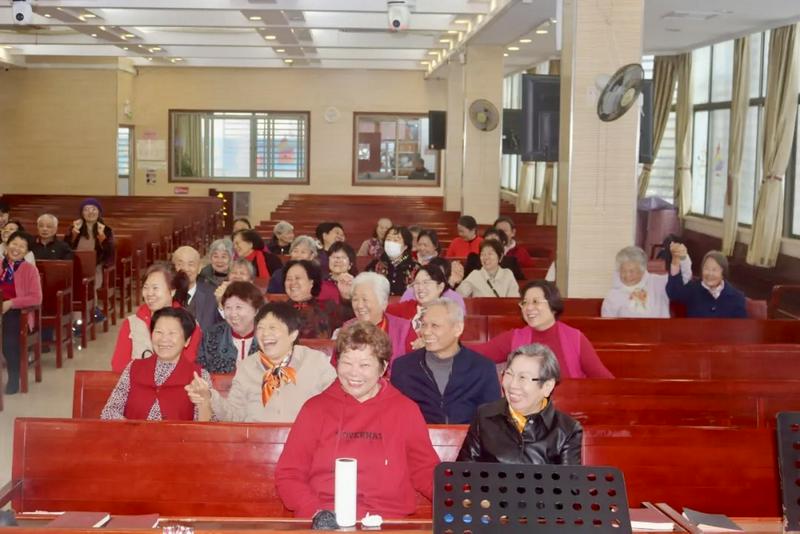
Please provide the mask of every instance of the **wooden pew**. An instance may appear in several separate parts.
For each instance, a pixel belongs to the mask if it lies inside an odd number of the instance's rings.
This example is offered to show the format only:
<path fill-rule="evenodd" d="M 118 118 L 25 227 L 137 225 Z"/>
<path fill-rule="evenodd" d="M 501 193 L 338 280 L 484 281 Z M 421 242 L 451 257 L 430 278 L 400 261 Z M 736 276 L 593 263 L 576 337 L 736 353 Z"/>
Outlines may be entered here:
<path fill-rule="evenodd" d="M 0 491 L 0 507 L 10 501 L 17 512 L 40 510 L 101 510 L 114 514 L 158 513 L 165 516 L 259 516 L 286 517 L 288 512 L 279 500 L 274 483 L 274 469 L 290 426 L 277 424 L 203 423 L 125 421 L 111 422 L 65 419 L 41 419 L 19 418 L 15 421 L 12 481 Z M 772 431 L 758 429 L 628 426 L 601 426 L 585 428 L 583 454 L 585 465 L 614 465 L 624 472 L 630 504 L 637 505 L 642 501 L 660 501 L 712 512 L 746 516 L 779 516 L 780 507 L 774 438 Z M 443 462 L 455 459 L 466 429 L 462 426 L 430 426 L 431 441 Z M 415 517 L 431 517 L 430 504 L 421 500 Z"/>
<path fill-rule="evenodd" d="M 582 380 L 567 380 L 557 387 L 554 399 L 559 409 L 571 414 L 585 424 L 617 424 L 644 425 L 768 427 L 774 428 L 777 411 L 800 410 L 800 398 L 797 394 L 800 381 L 689 381 L 638 379 L 620 379 L 616 380 L 586 379 Z M 76 371 L 74 377 L 72 418 L 97 419 L 118 379 L 118 374 L 110 371 Z M 212 375 L 215 388 L 225 397 L 228 393 L 232 380 L 232 374 Z"/>
<path fill-rule="evenodd" d="M 42 279 L 42 291 L 43 297 L 41 322 L 43 328 L 51 329 L 55 338 L 53 342 L 43 342 L 47 345 L 55 344 L 56 358 L 56 368 L 62 368 L 64 347 L 69 359 L 73 359 L 72 308 L 73 260 L 39 260 L 36 264 Z"/>
<path fill-rule="evenodd" d="M 81 348 L 86 348 L 89 340 L 95 341 L 96 337 L 95 323 L 93 316 L 96 305 L 95 282 L 95 271 L 96 263 L 94 251 L 75 251 L 73 273 L 73 297 L 72 310 L 80 313 L 81 317 L 80 331 L 81 335 Z"/>

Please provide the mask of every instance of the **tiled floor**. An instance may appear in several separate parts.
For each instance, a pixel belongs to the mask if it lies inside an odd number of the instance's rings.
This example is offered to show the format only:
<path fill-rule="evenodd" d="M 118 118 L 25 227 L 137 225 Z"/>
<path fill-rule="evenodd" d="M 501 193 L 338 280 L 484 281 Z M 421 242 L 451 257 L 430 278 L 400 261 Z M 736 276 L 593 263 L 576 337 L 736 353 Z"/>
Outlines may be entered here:
<path fill-rule="evenodd" d="M 72 405 L 73 377 L 75 369 L 106 370 L 110 369 L 110 363 L 120 323 L 118 320 L 117 326 L 110 328 L 108 333 L 98 332 L 96 341 L 90 341 L 86 350 L 76 350 L 72 360 L 65 359 L 62 369 L 56 369 L 54 348 L 50 353 L 42 354 L 42 382 L 36 383 L 33 379 L 33 370 L 30 371 L 29 393 L 4 396 L 4 409 L 0 414 L 0 487 L 11 479 L 13 420 L 17 417 L 71 417 Z"/>

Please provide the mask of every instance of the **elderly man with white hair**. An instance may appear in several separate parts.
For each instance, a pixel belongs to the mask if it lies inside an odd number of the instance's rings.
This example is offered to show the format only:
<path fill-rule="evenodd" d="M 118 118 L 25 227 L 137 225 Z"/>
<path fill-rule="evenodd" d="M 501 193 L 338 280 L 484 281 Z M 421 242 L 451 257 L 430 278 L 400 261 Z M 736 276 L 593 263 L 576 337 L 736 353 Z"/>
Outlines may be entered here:
<path fill-rule="evenodd" d="M 402 356 L 395 361 L 391 376 L 391 383 L 402 393 L 417 402 L 427 424 L 467 424 L 472 421 L 479 406 L 500 399 L 500 390 L 494 362 L 460 344 L 460 338 L 464 329 L 464 311 L 457 303 L 446 298 L 439 298 L 426 305 L 421 321 L 420 335 L 425 344 L 423 348 Z"/>
<path fill-rule="evenodd" d="M 616 255 L 616 270 L 614 275 L 612 287 L 603 302 L 601 313 L 602 317 L 637 318 L 670 318 L 669 306 L 670 302 L 666 292 L 668 274 L 655 274 L 647 272 L 647 257 L 643 249 L 633 246 L 622 248 Z M 692 278 L 691 261 L 688 255 L 680 259 L 680 271 L 685 284 Z"/>
<path fill-rule="evenodd" d="M 191 246 L 181 246 L 172 253 L 172 262 L 176 271 L 185 272 L 189 279 L 189 287 L 188 291 L 189 297 L 187 309 L 192 313 L 204 332 L 208 331 L 218 322 L 222 320 L 219 314 L 213 286 L 203 279 L 199 279 L 201 259 L 199 252 Z"/>
<path fill-rule="evenodd" d="M 45 213 L 38 217 L 37 222 L 37 227 L 38 233 L 32 251 L 36 260 L 71 260 L 74 255 L 72 249 L 65 241 L 59 240 L 57 236 L 58 224 L 58 218 L 51 214 Z"/>
<path fill-rule="evenodd" d="M 356 321 L 365 321 L 377 326 L 387 333 L 392 344 L 392 358 L 389 364 L 390 368 L 396 358 L 411 351 L 411 344 L 417 337 L 409 320 L 386 313 L 390 291 L 390 285 L 387 278 L 374 272 L 362 272 L 354 278 L 352 286 L 352 307 L 355 317 L 344 323 L 343 328 Z M 332 337 L 336 338 L 338 331 Z"/>

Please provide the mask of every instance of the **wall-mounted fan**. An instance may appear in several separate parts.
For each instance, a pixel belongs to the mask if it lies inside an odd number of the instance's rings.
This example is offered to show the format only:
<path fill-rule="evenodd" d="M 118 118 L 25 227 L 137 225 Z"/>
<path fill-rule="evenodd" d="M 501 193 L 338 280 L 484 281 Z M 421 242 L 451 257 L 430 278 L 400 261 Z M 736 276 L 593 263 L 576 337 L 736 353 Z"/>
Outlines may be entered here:
<path fill-rule="evenodd" d="M 496 129 L 499 123 L 499 114 L 496 106 L 486 99 L 479 99 L 472 102 L 469 108 L 469 116 L 472 123 L 477 129 L 487 132 Z"/>
<path fill-rule="evenodd" d="M 597 103 L 597 114 L 600 119 L 607 122 L 614 121 L 626 113 L 628 109 L 635 104 L 642 90 L 644 78 L 644 72 L 642 66 L 634 63 L 626 65 L 617 70 L 604 86 Z"/>

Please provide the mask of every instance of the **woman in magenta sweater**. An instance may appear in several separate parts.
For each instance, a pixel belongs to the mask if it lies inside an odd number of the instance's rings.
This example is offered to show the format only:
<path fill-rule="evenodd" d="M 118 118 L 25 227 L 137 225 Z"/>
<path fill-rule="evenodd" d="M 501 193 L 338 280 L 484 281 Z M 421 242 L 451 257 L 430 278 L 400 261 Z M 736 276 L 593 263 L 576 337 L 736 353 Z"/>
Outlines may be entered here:
<path fill-rule="evenodd" d="M 590 342 L 582 332 L 557 320 L 563 310 L 563 301 L 557 288 L 553 283 L 542 280 L 535 280 L 527 284 L 522 292 L 523 298 L 519 303 L 523 318 L 528 326 L 511 330 L 494 337 L 486 343 L 470 345 L 473 350 L 488 357 L 498 363 L 504 363 L 512 351 L 520 346 L 532 343 L 540 343 L 549 347 L 556 355 L 563 378 L 613 378 L 612 374 L 603 364 Z"/>
<path fill-rule="evenodd" d="M 0 277 L 0 290 L 2 290 L 2 346 L 7 364 L 8 380 L 5 391 L 6 394 L 17 394 L 19 387 L 21 349 L 20 345 L 21 309 L 42 304 L 42 290 L 38 270 L 34 265 L 24 260 L 34 243 L 34 238 L 27 233 L 16 231 L 9 236 L 4 257 L 2 259 L 2 273 Z"/>
<path fill-rule="evenodd" d="M 291 429 L 275 472 L 277 490 L 285 506 L 299 517 L 312 517 L 317 511 L 334 509 L 334 467 L 336 458 L 348 457 L 357 459 L 357 519 L 368 513 L 394 519 L 415 513 L 417 491 L 430 500 L 433 489 L 433 471 L 439 459 L 431 443 L 427 427 L 418 406 L 392 386 L 383 376 L 387 368 L 392 349 L 387 335 L 374 325 L 366 322 L 358 322 L 342 329 L 337 340 L 337 350 L 340 355 L 337 364 L 338 379 L 322 393 L 306 401 Z"/>

